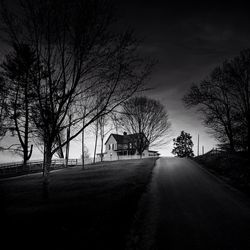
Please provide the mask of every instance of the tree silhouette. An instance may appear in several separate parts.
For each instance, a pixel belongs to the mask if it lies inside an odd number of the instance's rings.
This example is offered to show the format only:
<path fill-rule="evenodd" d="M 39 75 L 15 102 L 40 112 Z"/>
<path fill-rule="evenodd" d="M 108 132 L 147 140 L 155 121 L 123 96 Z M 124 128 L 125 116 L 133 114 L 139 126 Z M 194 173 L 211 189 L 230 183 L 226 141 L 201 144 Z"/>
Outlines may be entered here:
<path fill-rule="evenodd" d="M 171 125 L 166 108 L 158 101 L 147 97 L 133 97 L 125 102 L 122 107 L 121 118 L 121 125 L 125 130 L 131 134 L 134 134 L 134 139 L 133 146 L 137 151 L 140 156 L 142 156 L 144 150 L 151 146 L 155 146 L 159 147 L 167 143 L 168 135 Z"/>
<path fill-rule="evenodd" d="M 190 134 L 183 131 L 181 131 L 181 135 L 174 139 L 173 138 L 174 144 L 174 148 L 172 151 L 173 154 L 178 156 L 179 157 L 192 157 L 194 156 L 192 147 L 193 147 L 192 137 Z"/>
<path fill-rule="evenodd" d="M 219 142 L 221 147 L 232 152 L 241 150 L 246 151 L 250 149 L 250 93 L 249 89 L 250 69 L 250 49 L 241 51 L 240 55 L 229 60 L 224 61 L 223 64 L 213 69 L 208 76 L 197 84 L 193 84 L 183 99 L 184 102 L 187 108 L 195 107 L 200 114 L 204 125 L 210 130 L 208 130 Z"/>
<path fill-rule="evenodd" d="M 208 77 L 204 80 L 198 85 L 194 84 L 190 89 L 188 94 L 185 95 L 183 99 L 185 103 L 188 108 L 196 106 L 198 107 L 198 111 L 202 114 L 203 124 L 208 128 L 210 133 L 221 143 L 228 146 L 231 151 L 235 151 L 236 137 L 236 132 L 238 127 L 238 123 L 235 119 L 236 115 L 236 111 L 233 104 L 230 92 L 231 88 L 229 87 L 227 77 L 225 73 L 225 63 L 222 67 L 218 67 L 213 70 Z"/>
<path fill-rule="evenodd" d="M 4 79 L 1 75 L 0 77 L 0 140 L 4 137 L 8 129 L 7 130 L 8 124 L 8 113 L 7 96 L 7 87 L 5 83 Z"/>
<path fill-rule="evenodd" d="M 17 136 L 20 144 L 14 144 L 9 147 L 9 150 L 13 150 L 21 154 L 23 158 L 23 166 L 25 170 L 27 162 L 30 158 L 32 154 L 33 145 L 31 143 L 31 139 L 34 133 L 35 128 L 32 125 L 31 111 L 34 101 L 34 92 L 32 87 L 33 85 L 34 79 L 38 71 L 36 67 L 36 60 L 34 51 L 26 44 L 22 43 L 15 43 L 13 46 L 13 51 L 8 54 L 5 58 L 3 62 L 0 66 L 3 73 L 5 84 L 8 88 L 8 94 L 5 101 L 8 106 L 8 115 L 10 119 L 11 123 L 8 130 L 12 131 L 12 135 Z"/>

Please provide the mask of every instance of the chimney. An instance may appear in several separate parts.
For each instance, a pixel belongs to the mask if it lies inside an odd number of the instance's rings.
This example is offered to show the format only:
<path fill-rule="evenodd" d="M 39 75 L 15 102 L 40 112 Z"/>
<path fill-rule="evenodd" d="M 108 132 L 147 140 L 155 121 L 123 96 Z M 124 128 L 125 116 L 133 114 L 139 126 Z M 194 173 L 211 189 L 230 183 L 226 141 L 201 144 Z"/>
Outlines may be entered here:
<path fill-rule="evenodd" d="M 127 134 L 127 132 L 124 132 L 123 135 L 126 136 Z"/>

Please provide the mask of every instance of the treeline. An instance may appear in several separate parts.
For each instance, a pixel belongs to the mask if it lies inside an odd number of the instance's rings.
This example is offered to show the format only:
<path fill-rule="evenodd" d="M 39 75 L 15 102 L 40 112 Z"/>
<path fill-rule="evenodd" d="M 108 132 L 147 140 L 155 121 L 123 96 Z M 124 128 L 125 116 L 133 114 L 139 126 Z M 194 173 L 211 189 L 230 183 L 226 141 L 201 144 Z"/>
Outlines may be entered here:
<path fill-rule="evenodd" d="M 250 49 L 242 50 L 239 55 L 229 60 L 227 60 L 221 65 L 213 69 L 207 78 L 197 84 L 193 84 L 188 93 L 184 96 L 183 100 L 187 107 L 197 107 L 198 112 L 202 115 L 203 123 L 220 143 L 220 146 L 224 149 L 232 151 L 249 151 L 250 141 L 250 97 L 249 99 L 250 91 L 249 87 L 250 75 Z"/>

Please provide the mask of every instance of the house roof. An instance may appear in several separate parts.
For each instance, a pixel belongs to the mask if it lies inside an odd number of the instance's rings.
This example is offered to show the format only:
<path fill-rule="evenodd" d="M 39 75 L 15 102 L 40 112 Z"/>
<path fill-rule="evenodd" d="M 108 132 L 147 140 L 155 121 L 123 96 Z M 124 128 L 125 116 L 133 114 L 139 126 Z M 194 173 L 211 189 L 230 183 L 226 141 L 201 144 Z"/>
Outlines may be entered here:
<path fill-rule="evenodd" d="M 158 153 L 158 151 L 151 150 L 147 151 L 153 153 Z"/>
<path fill-rule="evenodd" d="M 137 138 L 139 134 L 140 133 L 137 133 L 133 134 L 124 135 L 114 134 L 110 134 L 110 135 L 106 141 L 105 144 L 108 142 L 109 138 L 113 135 L 114 138 L 118 144 L 127 144 L 131 142 L 134 142 Z"/>

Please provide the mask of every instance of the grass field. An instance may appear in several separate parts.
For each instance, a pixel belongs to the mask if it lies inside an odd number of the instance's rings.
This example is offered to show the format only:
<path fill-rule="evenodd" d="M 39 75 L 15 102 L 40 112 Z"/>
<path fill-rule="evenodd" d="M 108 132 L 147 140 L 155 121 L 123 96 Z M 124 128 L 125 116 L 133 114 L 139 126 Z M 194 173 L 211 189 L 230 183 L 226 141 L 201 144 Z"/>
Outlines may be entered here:
<path fill-rule="evenodd" d="M 137 208 L 138 202 L 150 179 L 152 170 L 155 163 L 155 159 L 145 159 L 141 160 L 132 160 L 99 164 L 87 170 L 83 170 L 79 167 L 72 168 L 51 172 L 49 195 L 49 201 L 44 201 L 42 194 L 42 178 L 40 173 L 36 174 L 11 178 L 0 181 L 1 193 L 1 232 L 2 239 L 8 243 L 8 250 L 13 245 L 17 245 L 19 249 L 22 247 L 35 249 L 39 247 L 59 249 L 123 249 L 125 245 L 127 235 Z"/>

